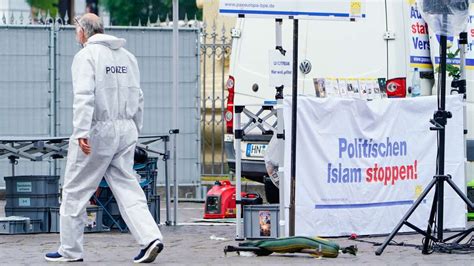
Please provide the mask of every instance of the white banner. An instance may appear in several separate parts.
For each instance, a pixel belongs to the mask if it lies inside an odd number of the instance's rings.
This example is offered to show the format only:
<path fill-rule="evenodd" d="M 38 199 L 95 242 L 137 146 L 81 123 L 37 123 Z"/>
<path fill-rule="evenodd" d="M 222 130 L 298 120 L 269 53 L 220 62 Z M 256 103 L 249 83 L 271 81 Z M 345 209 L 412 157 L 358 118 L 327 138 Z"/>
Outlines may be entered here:
<path fill-rule="evenodd" d="M 300 97 L 298 103 L 296 185 L 296 235 L 311 236 L 339 236 L 354 233 L 361 235 L 382 234 L 390 233 L 402 217 L 432 179 L 436 170 L 436 159 L 437 133 L 428 129 L 432 126 L 429 122 L 437 108 L 437 97 L 423 97 L 400 99 L 386 99 L 369 102 L 357 99 Z M 448 120 L 446 135 L 446 173 L 452 175 L 454 181 L 461 190 L 465 190 L 463 142 L 463 108 L 461 98 L 457 96 L 448 96 L 447 101 L 447 109 L 453 114 L 453 118 Z M 447 184 L 445 194 L 445 228 L 464 228 L 466 224 L 466 206 Z M 285 99 L 284 115 L 286 137 L 285 146 L 285 188 L 289 188 L 291 140 L 291 96 Z M 434 192 L 434 189 L 408 220 L 422 229 L 426 228 Z M 288 207 L 289 190 L 286 190 L 286 203 Z M 411 231 L 405 225 L 401 231 Z"/>
<path fill-rule="evenodd" d="M 285 18 L 292 17 L 306 19 L 329 19 L 331 18 L 344 19 L 365 18 L 365 0 L 283 0 L 220 0 L 220 5 L 219 12 L 223 15 L 231 15 L 235 16 L 240 15 L 259 17 Z"/>

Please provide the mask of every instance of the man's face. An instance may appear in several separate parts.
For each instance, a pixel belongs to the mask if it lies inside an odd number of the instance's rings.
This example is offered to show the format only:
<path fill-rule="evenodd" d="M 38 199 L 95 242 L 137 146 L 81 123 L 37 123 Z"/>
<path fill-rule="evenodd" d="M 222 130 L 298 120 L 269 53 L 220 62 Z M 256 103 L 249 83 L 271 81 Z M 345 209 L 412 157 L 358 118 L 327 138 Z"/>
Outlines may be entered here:
<path fill-rule="evenodd" d="M 88 40 L 85 37 L 84 31 L 83 27 L 82 27 L 77 19 L 76 20 L 76 37 L 76 41 L 82 45 L 84 45 L 84 43 Z"/>

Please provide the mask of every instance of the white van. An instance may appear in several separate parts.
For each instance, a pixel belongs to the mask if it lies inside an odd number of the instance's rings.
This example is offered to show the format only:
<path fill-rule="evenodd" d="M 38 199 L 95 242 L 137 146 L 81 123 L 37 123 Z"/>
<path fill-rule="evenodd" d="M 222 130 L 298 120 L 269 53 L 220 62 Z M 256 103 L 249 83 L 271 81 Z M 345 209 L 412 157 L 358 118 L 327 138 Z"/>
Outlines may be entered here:
<path fill-rule="evenodd" d="M 433 76 L 434 70 L 431 62 L 429 36 L 426 25 L 416 7 L 415 0 L 408 1 L 394 0 L 390 1 L 366 1 L 366 18 L 355 21 L 313 20 L 299 20 L 299 55 L 298 62 L 312 65 L 310 72 L 306 67 L 298 72 L 298 93 L 308 95 L 316 95 L 314 80 L 318 78 L 335 79 L 351 79 L 384 78 L 387 82 L 387 90 L 403 91 L 409 97 L 415 68 L 419 70 L 421 81 L 421 95 L 430 95 L 434 82 Z M 270 19 L 248 18 L 239 18 L 233 31 L 234 37 L 230 62 L 230 75 L 227 85 L 229 92 L 229 103 L 226 115 L 228 133 L 225 137 L 225 148 L 229 166 L 231 170 L 235 169 L 235 153 L 233 145 L 233 107 L 237 105 L 251 106 L 267 104 L 275 100 L 276 89 L 269 86 L 269 50 L 275 49 L 275 21 Z M 272 132 L 253 131 L 245 133 L 242 143 L 242 176 L 265 183 L 268 201 L 273 203 L 278 201 L 278 190 L 267 177 L 263 157 L 266 145 L 272 136 Z M 292 51 L 292 20 L 283 20 L 283 49 Z M 291 87 L 284 88 L 284 94 L 291 94 Z M 258 107 L 247 107 L 254 112 L 258 112 Z"/>

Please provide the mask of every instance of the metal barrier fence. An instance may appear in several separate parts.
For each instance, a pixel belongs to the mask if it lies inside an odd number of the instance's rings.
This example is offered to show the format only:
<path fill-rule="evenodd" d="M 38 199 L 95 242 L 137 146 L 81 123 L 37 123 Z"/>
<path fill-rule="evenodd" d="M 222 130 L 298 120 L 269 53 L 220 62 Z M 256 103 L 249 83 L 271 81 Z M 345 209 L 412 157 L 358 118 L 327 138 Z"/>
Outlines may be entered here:
<path fill-rule="evenodd" d="M 0 20 L 0 136 L 68 136 L 72 130 L 72 85 L 70 68 L 74 55 L 80 48 L 75 39 L 74 27 L 67 25 L 67 19 L 44 17 L 22 19 L 11 18 Z M 166 135 L 172 127 L 172 28 L 167 26 L 156 27 L 147 22 L 148 26 L 128 27 L 106 27 L 106 33 L 127 39 L 126 48 L 137 56 L 141 73 L 141 84 L 145 97 L 145 111 L 143 135 Z M 200 149 L 201 145 L 200 118 L 200 57 L 199 44 L 200 30 L 198 25 L 180 27 L 180 74 L 178 116 L 180 133 L 178 137 L 178 170 L 177 174 L 180 185 L 200 185 Z M 64 162 L 56 164 L 52 162 L 38 163 L 25 161 L 18 164 L 17 175 L 34 174 L 63 174 Z M 7 161 L 0 161 L 0 188 L 4 186 L 3 177 L 10 175 L 10 167 Z M 158 183 L 164 183 L 163 176 L 164 167 L 159 164 Z"/>

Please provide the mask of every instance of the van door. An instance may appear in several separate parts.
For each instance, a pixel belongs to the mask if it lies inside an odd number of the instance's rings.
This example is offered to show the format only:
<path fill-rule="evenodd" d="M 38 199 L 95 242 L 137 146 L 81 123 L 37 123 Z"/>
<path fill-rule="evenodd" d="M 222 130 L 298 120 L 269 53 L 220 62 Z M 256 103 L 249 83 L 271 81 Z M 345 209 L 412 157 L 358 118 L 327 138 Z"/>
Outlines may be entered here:
<path fill-rule="evenodd" d="M 257 18 L 242 18 L 237 20 L 236 28 L 240 33 L 239 37 L 234 38 L 232 45 L 232 52 L 230 62 L 230 75 L 235 78 L 235 96 L 234 101 L 235 105 L 263 105 L 266 101 L 275 99 L 276 89 L 270 86 L 269 77 L 269 51 L 275 48 L 275 21 L 271 19 Z M 283 39 L 283 48 L 289 51 L 292 49 L 292 20 L 285 19 L 283 23 L 282 33 Z M 285 94 L 291 92 L 291 88 L 285 88 Z"/>
<path fill-rule="evenodd" d="M 311 71 L 304 73 L 299 69 L 298 74 L 299 81 L 298 90 L 301 94 L 315 95 L 313 78 L 386 78 L 399 75 L 404 76 L 406 61 L 394 61 L 398 64 L 389 70 L 388 64 L 389 56 L 397 59 L 404 58 L 405 49 L 403 35 L 400 34 L 399 44 L 391 46 L 392 40 L 385 40 L 384 35 L 387 30 L 387 8 L 386 1 L 366 1 L 365 18 L 352 22 L 345 20 L 299 20 L 299 53 L 298 64 L 306 60 L 311 64 Z M 275 47 L 275 23 L 272 19 L 245 18 L 238 20 L 236 27 L 241 31 L 241 36 L 233 42 L 233 51 L 231 57 L 230 73 L 235 79 L 235 104 L 262 104 L 267 100 L 273 100 L 276 90 L 270 87 L 268 71 L 269 67 L 268 52 Z M 293 21 L 285 19 L 283 23 L 283 45 L 285 49 L 292 50 Z M 401 17 L 401 1 L 390 1 L 390 3 L 398 8 L 398 12 Z M 291 88 L 284 88 L 284 94 L 291 94 Z M 398 24 L 403 24 L 403 19 L 399 19 Z M 389 55 L 388 49 L 395 52 Z"/>
<path fill-rule="evenodd" d="M 352 22 L 344 21 L 326 21 L 316 20 L 301 21 L 302 27 L 301 26 L 300 36 L 306 36 L 300 44 L 300 53 L 299 58 L 300 62 L 306 59 L 310 61 L 313 67 L 312 71 L 306 75 L 299 72 L 300 79 L 304 81 L 301 88 L 304 94 L 315 95 L 313 80 L 315 78 L 375 78 L 388 77 L 388 51 L 387 42 L 384 38 L 387 26 L 386 15 L 387 13 L 385 1 L 366 1 L 366 18 Z"/>
<path fill-rule="evenodd" d="M 410 28 L 410 5 L 408 4 L 409 0 L 397 1 L 389 1 L 385 0 L 385 12 L 387 17 L 386 22 L 386 32 L 384 38 L 386 40 L 387 50 L 387 58 L 388 66 L 386 75 L 388 79 L 403 77 L 406 77 L 408 67 L 410 63 L 410 54 L 406 52 L 409 51 L 412 45 L 410 40 L 411 34 L 409 34 Z M 426 56 L 429 58 L 429 46 L 428 44 Z M 416 40 L 420 39 L 418 36 Z"/>

